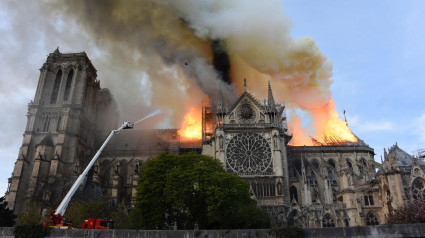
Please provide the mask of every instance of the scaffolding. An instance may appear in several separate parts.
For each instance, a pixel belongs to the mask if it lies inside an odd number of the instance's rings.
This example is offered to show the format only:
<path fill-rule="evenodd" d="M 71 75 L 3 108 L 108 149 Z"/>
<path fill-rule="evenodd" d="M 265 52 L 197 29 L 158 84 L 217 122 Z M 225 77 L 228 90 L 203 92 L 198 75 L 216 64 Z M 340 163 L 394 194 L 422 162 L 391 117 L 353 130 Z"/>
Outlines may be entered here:
<path fill-rule="evenodd" d="M 214 110 L 210 103 L 207 101 L 202 101 L 202 141 L 210 141 L 212 138 L 215 132 L 216 119 Z"/>

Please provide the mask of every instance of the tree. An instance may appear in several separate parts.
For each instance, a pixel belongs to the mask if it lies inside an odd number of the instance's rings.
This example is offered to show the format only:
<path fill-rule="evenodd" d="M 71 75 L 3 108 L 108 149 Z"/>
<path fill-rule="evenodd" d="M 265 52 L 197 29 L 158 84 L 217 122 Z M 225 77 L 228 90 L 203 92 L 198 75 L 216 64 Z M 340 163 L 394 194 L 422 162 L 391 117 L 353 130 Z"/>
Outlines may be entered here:
<path fill-rule="evenodd" d="M 67 219 L 72 221 L 72 226 L 77 228 L 81 228 L 82 224 L 86 218 L 102 218 L 110 219 L 114 221 L 114 229 L 127 229 L 131 227 L 128 224 L 128 216 L 126 213 L 125 208 L 111 206 L 108 197 L 100 197 L 96 199 L 84 200 L 75 200 L 71 202 L 66 211 L 65 216 Z"/>
<path fill-rule="evenodd" d="M 401 206 L 393 211 L 386 219 L 386 223 L 389 224 L 404 224 L 421 223 L 425 223 L 425 199 L 421 198 L 419 199 L 415 199 L 411 201 L 405 203 Z"/>
<path fill-rule="evenodd" d="M 43 214 L 42 213 L 41 209 L 34 203 L 30 201 L 30 202 L 27 203 L 26 208 L 24 212 L 18 215 L 17 220 L 17 225 L 20 226 L 38 225 L 41 224 L 46 221 L 49 221 L 49 217 L 50 211 L 49 209 L 47 213 Z"/>
<path fill-rule="evenodd" d="M 110 218 L 110 214 L 111 214 L 113 210 L 110 206 L 107 199 L 97 198 L 99 199 L 91 199 L 86 201 L 82 200 L 77 200 L 71 201 L 64 215 L 66 219 L 71 221 L 73 227 L 80 228 L 82 224 L 86 218 Z"/>
<path fill-rule="evenodd" d="M 0 227 L 11 227 L 13 226 L 15 222 L 14 221 L 16 217 L 13 213 L 14 212 L 7 207 L 8 204 L 5 199 L 5 196 L 2 197 L 0 197 Z"/>
<path fill-rule="evenodd" d="M 196 228 L 203 229 L 270 228 L 270 219 L 267 213 L 261 209 L 256 207 L 256 203 L 250 197 L 248 184 L 234 174 L 226 172 L 219 161 L 210 157 L 191 153 L 179 156 L 168 154 L 162 154 L 148 161 L 142 169 L 135 198 L 135 210 L 130 215 L 134 228 L 155 229 L 171 229 L 176 226 L 180 229 L 192 229 Z"/>

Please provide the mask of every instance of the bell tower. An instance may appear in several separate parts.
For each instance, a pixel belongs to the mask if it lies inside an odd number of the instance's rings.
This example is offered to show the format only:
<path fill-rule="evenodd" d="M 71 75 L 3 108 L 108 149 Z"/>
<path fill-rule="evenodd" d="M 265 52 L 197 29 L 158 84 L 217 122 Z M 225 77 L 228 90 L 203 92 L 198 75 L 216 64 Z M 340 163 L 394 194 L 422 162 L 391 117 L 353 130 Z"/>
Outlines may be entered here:
<path fill-rule="evenodd" d="M 77 163 L 81 166 L 86 166 L 86 157 L 91 155 L 95 149 L 96 141 L 95 136 L 99 129 L 112 126 L 98 123 L 99 113 L 110 106 L 112 98 L 108 90 L 101 90 L 97 77 L 96 70 L 85 52 L 77 53 L 61 53 L 58 47 L 54 52 L 49 54 L 46 61 L 41 68 L 38 84 L 34 100 L 28 104 L 27 122 L 22 143 L 16 163 L 9 182 L 9 188 L 5 195 L 10 207 L 17 214 L 23 212 L 28 201 L 36 202 L 41 205 L 54 204 L 62 198 L 63 189 L 68 189 L 78 174 L 74 168 Z"/>

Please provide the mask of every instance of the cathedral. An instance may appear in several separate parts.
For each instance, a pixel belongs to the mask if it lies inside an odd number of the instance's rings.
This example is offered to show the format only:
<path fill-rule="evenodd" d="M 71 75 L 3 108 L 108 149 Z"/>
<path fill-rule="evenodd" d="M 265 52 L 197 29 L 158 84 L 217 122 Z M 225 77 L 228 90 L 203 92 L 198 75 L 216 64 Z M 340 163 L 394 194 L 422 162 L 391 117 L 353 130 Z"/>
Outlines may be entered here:
<path fill-rule="evenodd" d="M 215 106 L 203 107 L 203 125 L 202 140 L 198 146 L 188 146 L 180 140 L 177 129 L 158 130 L 126 130 L 114 137 L 105 149 L 86 179 L 77 196 L 94 195 L 103 195 L 111 198 L 113 204 L 128 209 L 133 208 L 132 199 L 136 192 L 140 168 L 148 159 L 161 153 L 181 154 L 190 151 L 204 154 L 220 160 L 227 171 L 236 174 L 249 183 L 251 195 L 258 205 L 269 213 L 274 224 L 279 226 L 290 225 L 305 227 L 334 227 L 376 225 L 385 223 L 385 217 L 406 201 L 425 196 L 425 165 L 423 156 L 414 157 L 395 145 L 384 152 L 384 159 L 378 164 L 374 159 L 375 151 L 362 141 L 347 143 L 318 144 L 314 146 L 293 146 L 289 144 L 292 137 L 287 125 L 285 104 L 275 102 L 270 82 L 268 86 L 268 98 L 261 102 L 250 93 L 245 80 L 244 91 L 235 101 L 230 102 L 219 93 Z M 34 99 L 28 105 L 27 124 L 23 135 L 23 139 L 5 197 L 10 207 L 17 214 L 22 213 L 30 201 L 45 210 L 57 206 L 103 142 L 109 132 L 118 127 L 117 107 L 110 91 L 100 87 L 95 68 L 86 53 L 61 53 L 57 48 L 47 59 L 40 70 L 40 75 Z"/>

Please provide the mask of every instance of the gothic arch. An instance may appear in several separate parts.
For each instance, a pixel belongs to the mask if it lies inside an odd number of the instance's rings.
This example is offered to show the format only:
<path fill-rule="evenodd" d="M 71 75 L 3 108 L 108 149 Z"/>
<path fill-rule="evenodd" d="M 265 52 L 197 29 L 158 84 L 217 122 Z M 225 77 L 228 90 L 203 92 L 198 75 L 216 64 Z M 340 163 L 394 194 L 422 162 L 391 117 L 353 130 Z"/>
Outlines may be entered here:
<path fill-rule="evenodd" d="M 336 165 L 334 160 L 332 159 L 330 159 L 327 161 L 329 165 L 335 169 L 336 169 Z"/>
<path fill-rule="evenodd" d="M 321 196 L 319 184 L 314 171 L 313 173 L 312 171 L 310 180 L 311 194 L 311 198 L 313 203 L 317 203 L 317 202 L 321 201 Z"/>
<path fill-rule="evenodd" d="M 295 199 L 295 200 L 298 204 L 299 200 L 298 202 L 298 197 L 297 188 L 295 186 L 291 186 L 290 189 L 290 200 Z"/>
<path fill-rule="evenodd" d="M 63 69 L 64 74 L 68 74 L 71 70 L 73 70 L 75 74 L 76 69 L 77 71 L 77 66 L 73 64 L 69 64 L 71 65 L 68 65 L 64 68 Z"/>
<path fill-rule="evenodd" d="M 343 220 L 345 227 L 349 227 L 349 219 L 348 218 L 344 218 Z"/>
<path fill-rule="evenodd" d="M 334 178 L 334 174 L 332 170 L 330 169 L 328 169 L 327 173 L 327 177 L 331 182 Z"/>
<path fill-rule="evenodd" d="M 411 186 L 412 194 L 412 198 L 415 199 L 425 198 L 425 184 L 423 179 L 421 178 L 418 178 L 414 179 Z"/>
<path fill-rule="evenodd" d="M 322 221 L 322 227 L 335 227 L 335 221 L 329 213 L 327 213 L 323 216 Z"/>
<path fill-rule="evenodd" d="M 72 82 L 73 82 L 74 74 L 75 74 L 73 69 L 71 69 L 67 74 L 66 79 L 67 77 L 66 82 L 65 89 L 63 99 L 64 101 L 68 101 L 71 90 Z"/>
<path fill-rule="evenodd" d="M 56 74 L 54 82 L 53 90 L 52 91 L 50 104 L 56 104 L 57 102 L 58 97 L 59 93 L 60 86 L 63 74 L 61 68 Z"/>
<path fill-rule="evenodd" d="M 62 65 L 56 65 L 53 69 L 52 71 L 54 75 L 58 75 L 56 74 L 60 71 L 62 71 L 63 73 L 64 69 Z"/>
<path fill-rule="evenodd" d="M 366 224 L 366 225 L 371 226 L 375 225 L 379 225 L 379 221 L 377 217 L 374 213 L 375 212 L 369 211 L 366 216 L 365 218 Z"/>
<path fill-rule="evenodd" d="M 353 165 L 350 159 L 347 158 L 346 160 L 347 168 L 351 171 L 353 171 Z"/>

